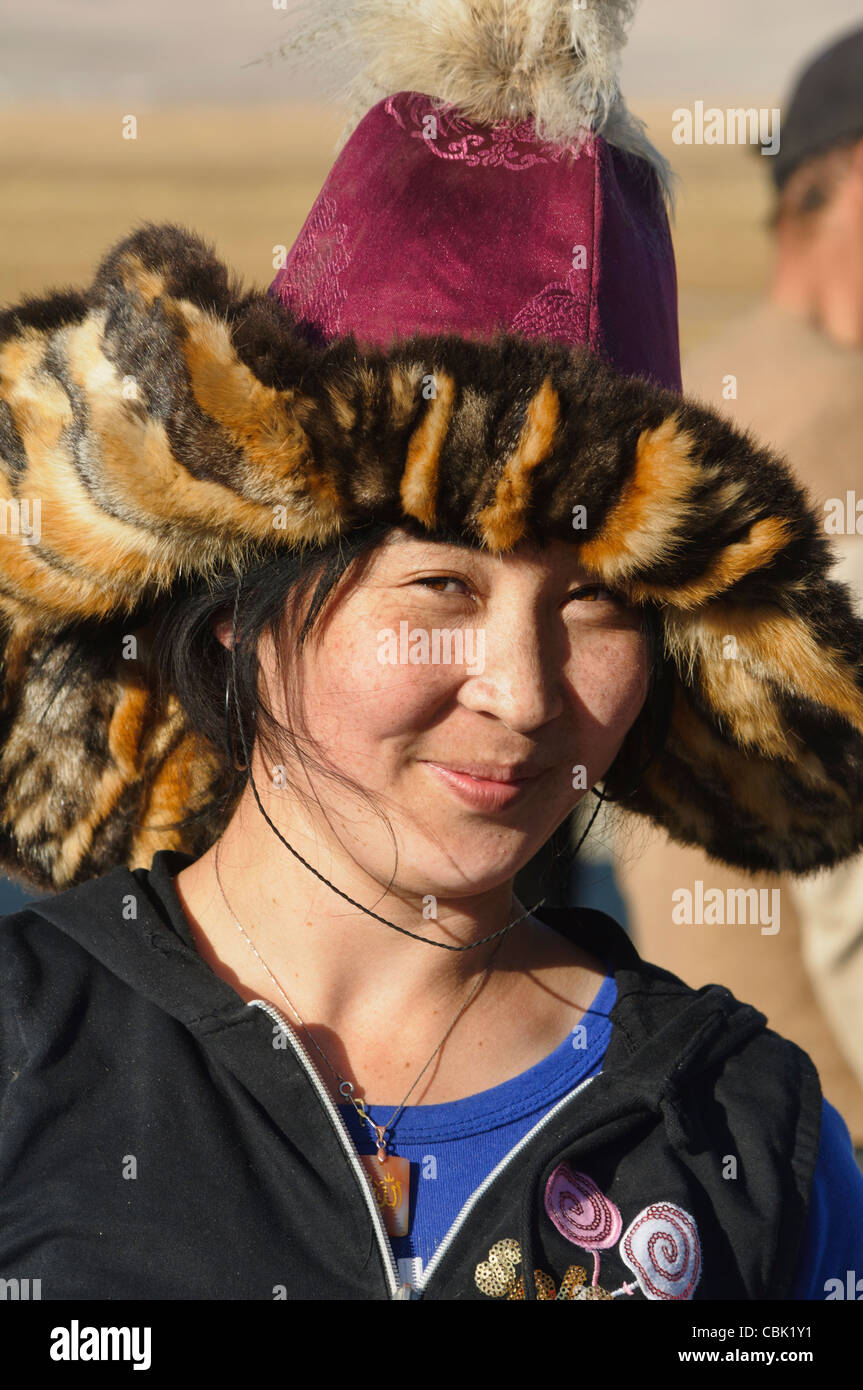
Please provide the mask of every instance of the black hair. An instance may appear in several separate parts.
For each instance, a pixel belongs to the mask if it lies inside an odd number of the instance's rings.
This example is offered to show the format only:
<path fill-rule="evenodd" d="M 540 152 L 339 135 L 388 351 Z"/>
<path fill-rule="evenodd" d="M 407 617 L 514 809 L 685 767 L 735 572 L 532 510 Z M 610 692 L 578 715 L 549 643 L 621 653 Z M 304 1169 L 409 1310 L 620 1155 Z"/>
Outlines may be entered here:
<path fill-rule="evenodd" d="M 311 741 L 293 725 L 287 728 L 276 720 L 260 688 L 259 644 L 266 635 L 272 638 L 278 675 L 286 682 L 294 675 L 289 634 L 297 609 L 307 600 L 307 609 L 293 645 L 299 653 L 319 621 L 324 607 L 344 576 L 367 558 L 392 528 L 390 523 L 379 522 L 360 528 L 326 545 L 282 550 L 258 561 L 238 576 L 232 569 L 213 577 L 205 589 L 194 585 L 176 589 L 161 614 L 155 648 L 160 697 L 170 690 L 182 706 L 189 726 L 213 747 L 222 765 L 223 811 L 236 804 L 248 779 L 248 767 L 244 766 L 239 721 L 250 751 L 255 738 L 263 752 L 277 765 L 288 745 L 307 769 L 312 765 L 364 796 L 363 789 L 316 758 Z M 241 592 L 235 658 L 214 632 L 214 621 L 231 616 L 240 584 Z M 230 704 L 225 705 L 229 675 L 231 679 Z"/>

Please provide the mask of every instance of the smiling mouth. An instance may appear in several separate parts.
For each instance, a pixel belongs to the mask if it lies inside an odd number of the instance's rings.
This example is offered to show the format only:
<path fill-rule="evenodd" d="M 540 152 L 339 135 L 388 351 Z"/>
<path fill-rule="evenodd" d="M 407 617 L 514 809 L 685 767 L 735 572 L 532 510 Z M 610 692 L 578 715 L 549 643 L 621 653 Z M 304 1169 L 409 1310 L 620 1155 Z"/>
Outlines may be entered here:
<path fill-rule="evenodd" d="M 492 811 L 502 809 L 518 800 L 539 777 L 538 773 L 516 776 L 513 771 L 498 767 L 490 768 L 477 765 L 450 766 L 424 759 L 424 764 L 438 780 L 448 787 L 460 800 L 477 808 Z M 494 776 L 489 775 L 490 771 L 494 772 Z"/>
<path fill-rule="evenodd" d="M 443 764 L 430 759 L 430 764 L 454 773 L 465 775 L 479 782 L 487 782 L 496 784 L 509 785 L 533 780 L 540 775 L 538 771 L 529 771 L 526 766 L 515 766 L 511 768 L 496 764 L 475 764 L 469 763 Z"/>

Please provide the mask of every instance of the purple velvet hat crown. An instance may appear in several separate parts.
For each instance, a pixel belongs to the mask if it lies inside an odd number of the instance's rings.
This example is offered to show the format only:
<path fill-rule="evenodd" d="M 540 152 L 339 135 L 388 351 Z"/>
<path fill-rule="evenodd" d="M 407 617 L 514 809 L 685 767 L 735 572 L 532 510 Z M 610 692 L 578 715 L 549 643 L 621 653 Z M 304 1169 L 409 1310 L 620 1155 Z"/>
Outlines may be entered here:
<path fill-rule="evenodd" d="M 586 129 L 578 142 L 559 143 L 538 137 L 532 117 L 480 124 L 418 92 L 403 91 L 379 101 L 362 119 L 340 153 L 298 237 L 269 290 L 298 318 L 311 340 L 325 343 L 352 331 L 360 344 L 384 347 L 414 333 L 458 334 L 466 338 L 490 337 L 499 328 L 531 338 L 546 337 L 568 345 L 585 345 L 624 375 L 646 377 L 671 390 L 681 390 L 675 264 L 662 187 L 652 163 Z"/>

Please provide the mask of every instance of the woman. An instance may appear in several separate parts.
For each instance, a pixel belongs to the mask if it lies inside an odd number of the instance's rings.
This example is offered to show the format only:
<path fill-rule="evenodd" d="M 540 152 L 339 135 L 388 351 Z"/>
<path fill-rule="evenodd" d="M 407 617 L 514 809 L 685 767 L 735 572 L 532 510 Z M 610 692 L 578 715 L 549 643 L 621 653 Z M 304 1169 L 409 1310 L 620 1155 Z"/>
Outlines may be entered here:
<path fill-rule="evenodd" d="M 593 788 L 729 861 L 810 870 L 859 848 L 863 719 L 860 630 L 805 498 L 780 460 L 679 395 L 672 259 L 655 161 L 621 152 L 633 133 L 621 116 L 574 152 L 464 95 L 455 114 L 408 90 L 377 103 L 348 142 L 270 296 L 243 293 L 207 247 L 180 227 L 144 227 L 109 252 L 89 290 L 22 304 L 0 320 L 5 473 L 11 497 L 42 500 L 40 536 L 2 536 L 4 637 L 3 863 L 60 892 L 2 922 L 4 1124 L 0 1141 L 0 1274 L 42 1280 L 42 1297 L 661 1300 L 836 1297 L 861 1254 L 863 1187 L 841 1119 L 823 1102 L 812 1062 L 718 984 L 698 992 L 638 956 L 622 929 L 603 914 L 518 903 L 512 880 Z M 386 202 L 398 264 L 368 255 L 373 210 Z M 496 36 L 495 17 L 464 21 Z"/>

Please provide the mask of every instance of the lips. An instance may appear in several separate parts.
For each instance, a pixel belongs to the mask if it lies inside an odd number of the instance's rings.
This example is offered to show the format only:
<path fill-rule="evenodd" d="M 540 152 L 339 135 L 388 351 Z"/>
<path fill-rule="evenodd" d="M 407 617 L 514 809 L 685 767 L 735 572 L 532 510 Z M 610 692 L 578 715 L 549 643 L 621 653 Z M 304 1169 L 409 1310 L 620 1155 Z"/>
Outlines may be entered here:
<path fill-rule="evenodd" d="M 477 764 L 460 762 L 456 764 L 433 763 L 432 765 L 445 768 L 450 771 L 467 775 L 479 781 L 497 783 L 507 785 L 530 780 L 539 775 L 538 771 L 529 769 L 526 765 L 518 765 L 508 768 L 500 764 Z"/>
<path fill-rule="evenodd" d="M 499 765 L 460 764 L 456 766 L 423 761 L 432 776 L 445 786 L 462 802 L 480 810 L 493 811 L 501 810 L 513 804 L 526 794 L 532 783 L 538 778 L 538 773 L 515 775 L 520 769 L 506 768 Z"/>

